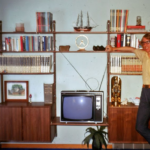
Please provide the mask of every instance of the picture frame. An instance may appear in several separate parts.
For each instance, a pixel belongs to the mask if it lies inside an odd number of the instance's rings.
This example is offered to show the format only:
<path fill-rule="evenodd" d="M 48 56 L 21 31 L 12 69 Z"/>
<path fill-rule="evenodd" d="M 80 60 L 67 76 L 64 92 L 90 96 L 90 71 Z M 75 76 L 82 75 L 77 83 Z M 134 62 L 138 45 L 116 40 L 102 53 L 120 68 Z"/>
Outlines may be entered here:
<path fill-rule="evenodd" d="M 28 102 L 29 97 L 28 96 L 28 81 L 4 81 L 5 97 L 5 102 Z"/>

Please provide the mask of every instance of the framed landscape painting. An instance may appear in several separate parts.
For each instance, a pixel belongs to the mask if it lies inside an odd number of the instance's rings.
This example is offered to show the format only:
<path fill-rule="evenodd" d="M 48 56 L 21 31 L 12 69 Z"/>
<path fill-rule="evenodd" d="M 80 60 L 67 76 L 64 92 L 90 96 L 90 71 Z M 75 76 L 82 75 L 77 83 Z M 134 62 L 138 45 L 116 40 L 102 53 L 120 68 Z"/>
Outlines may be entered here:
<path fill-rule="evenodd" d="M 11 102 L 28 102 L 28 81 L 4 81 L 5 95 L 5 101 L 8 102 L 8 101 Z"/>

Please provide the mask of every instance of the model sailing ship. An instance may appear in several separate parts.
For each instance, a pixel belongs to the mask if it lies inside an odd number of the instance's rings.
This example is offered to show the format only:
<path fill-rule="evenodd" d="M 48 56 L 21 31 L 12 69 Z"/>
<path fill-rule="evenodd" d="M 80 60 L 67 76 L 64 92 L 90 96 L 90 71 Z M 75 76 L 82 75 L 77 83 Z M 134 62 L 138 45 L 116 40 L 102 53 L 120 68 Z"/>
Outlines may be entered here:
<path fill-rule="evenodd" d="M 83 26 L 83 15 L 82 10 L 80 15 L 78 15 L 77 19 L 75 27 L 74 25 L 74 30 L 77 31 L 91 31 L 92 28 L 95 28 L 90 25 L 90 18 L 88 12 L 87 13 L 87 21 L 86 26 Z"/>

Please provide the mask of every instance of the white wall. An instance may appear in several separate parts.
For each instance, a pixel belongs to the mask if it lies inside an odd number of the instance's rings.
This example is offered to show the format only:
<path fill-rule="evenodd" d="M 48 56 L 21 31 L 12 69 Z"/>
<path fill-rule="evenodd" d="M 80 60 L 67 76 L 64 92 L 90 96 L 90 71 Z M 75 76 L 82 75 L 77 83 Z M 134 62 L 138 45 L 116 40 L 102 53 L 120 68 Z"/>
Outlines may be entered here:
<path fill-rule="evenodd" d="M 3 23 L 3 31 L 15 31 L 15 24 L 22 22 L 25 24 L 25 31 L 36 31 L 36 21 L 35 12 L 40 11 L 49 11 L 53 13 L 53 17 L 56 22 L 56 31 L 73 31 L 73 22 L 76 21 L 77 17 L 81 10 L 86 14 L 87 10 L 92 18 L 99 26 L 93 29 L 93 31 L 106 31 L 106 23 L 110 16 L 110 9 L 129 9 L 129 14 L 128 25 L 136 25 L 136 16 L 140 15 L 142 18 L 142 24 L 146 26 L 147 30 L 150 30 L 150 9 L 149 11 L 150 1 L 148 0 L 143 0 L 139 1 L 135 0 L 72 0 L 0 0 L 0 19 Z M 107 58 L 106 53 L 96 54 L 89 53 L 85 54 L 63 53 L 70 61 L 74 67 L 75 67 L 85 80 L 89 80 L 87 81 L 94 90 L 97 86 L 97 79 L 100 83 L 106 66 Z M 78 90 L 80 89 L 87 90 L 85 84 L 81 78 L 77 73 L 67 61 L 61 53 L 57 54 L 57 117 L 60 113 L 60 94 L 61 90 Z M 25 76 L 17 75 L 8 75 L 4 77 L 4 80 L 29 80 L 29 90 L 33 97 L 33 101 L 44 101 L 43 88 L 43 83 L 53 83 L 53 77 L 48 75 L 29 75 Z M 53 143 L 57 143 L 80 144 L 83 140 L 86 127 L 82 126 L 58 126 L 58 136 L 54 139 Z M 141 76 L 120 76 L 122 80 L 122 100 L 127 97 L 131 97 L 140 96 L 142 81 Z M 78 49 L 75 44 L 75 40 L 78 35 L 70 35 L 56 35 L 56 43 L 57 49 L 61 45 L 71 45 L 71 51 Z M 107 35 L 92 35 L 88 35 L 90 43 L 86 50 L 92 50 L 93 45 L 101 45 L 106 46 L 107 39 Z M 103 90 L 105 94 L 105 113 L 106 111 L 107 83 L 107 78 L 106 73 L 105 75 L 101 90 Z M 3 38 L 6 36 L 8 35 L 4 35 Z"/>

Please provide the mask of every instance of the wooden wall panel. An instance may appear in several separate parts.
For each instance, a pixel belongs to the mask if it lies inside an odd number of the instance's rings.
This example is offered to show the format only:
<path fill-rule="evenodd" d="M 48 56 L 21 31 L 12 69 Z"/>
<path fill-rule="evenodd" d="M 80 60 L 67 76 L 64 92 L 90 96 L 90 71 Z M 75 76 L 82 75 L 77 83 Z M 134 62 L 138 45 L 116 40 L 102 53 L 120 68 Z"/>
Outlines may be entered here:
<path fill-rule="evenodd" d="M 1 107 L 0 110 L 0 141 L 22 141 L 22 127 L 21 112 L 21 108 L 15 107 Z"/>
<path fill-rule="evenodd" d="M 118 108 L 120 107 L 109 107 L 109 116 L 108 120 L 109 120 L 108 132 L 109 142 L 112 143 L 147 143 L 145 139 L 136 131 L 136 120 L 138 107 Z"/>
<path fill-rule="evenodd" d="M 35 108 L 25 107 L 27 108 L 23 108 L 23 141 L 34 141 L 34 142 L 38 141 L 45 142 L 49 142 L 51 141 L 50 134 L 50 107 L 43 107 L 45 108 L 39 107 L 33 107 Z"/>

